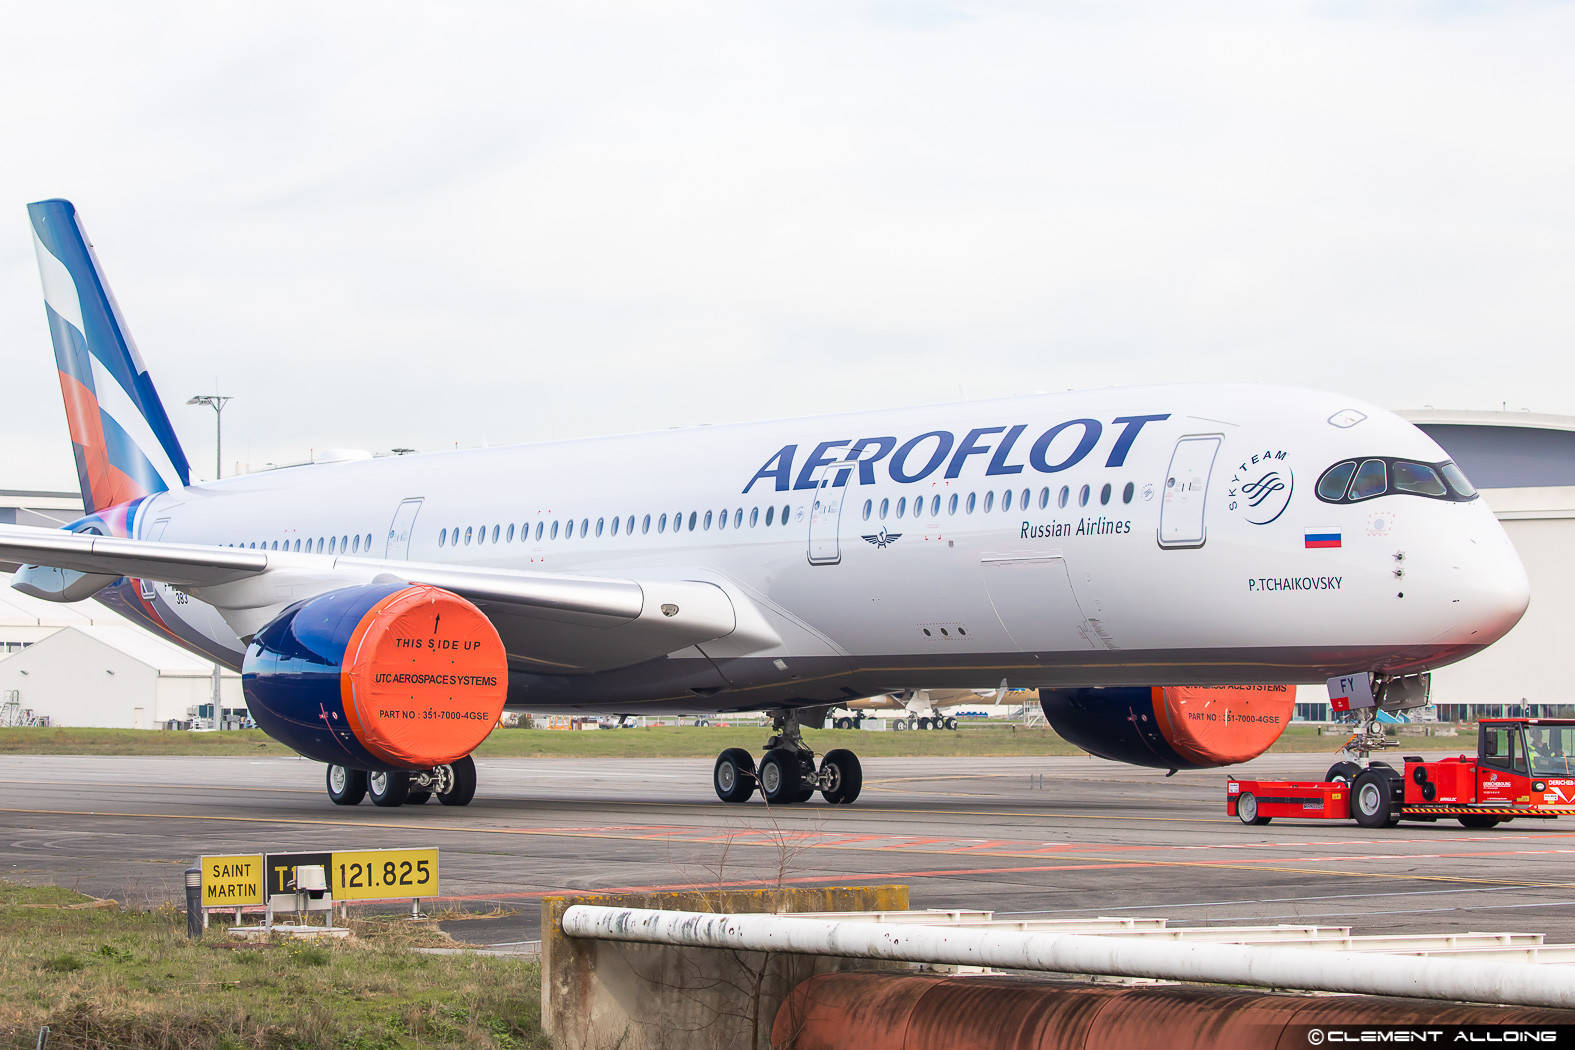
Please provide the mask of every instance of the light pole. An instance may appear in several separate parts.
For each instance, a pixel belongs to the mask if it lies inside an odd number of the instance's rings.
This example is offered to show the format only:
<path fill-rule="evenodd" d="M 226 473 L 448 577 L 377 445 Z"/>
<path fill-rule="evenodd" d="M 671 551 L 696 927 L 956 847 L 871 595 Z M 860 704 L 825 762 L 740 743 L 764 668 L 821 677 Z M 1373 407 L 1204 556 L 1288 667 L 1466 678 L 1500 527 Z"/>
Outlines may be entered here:
<path fill-rule="evenodd" d="M 190 397 L 186 404 L 190 406 L 206 405 L 214 409 L 216 418 L 215 481 L 222 476 L 222 411 L 232 396 L 213 395 L 198 395 Z M 219 664 L 215 661 L 212 672 L 212 684 L 213 728 L 220 731 L 223 727 L 223 721 L 221 669 Z"/>
<path fill-rule="evenodd" d="M 225 406 L 232 398 L 231 396 L 211 395 L 198 395 L 190 398 L 186 401 L 187 406 L 206 405 L 213 408 L 216 414 L 216 466 L 215 477 L 216 481 L 222 474 L 222 412 Z"/>

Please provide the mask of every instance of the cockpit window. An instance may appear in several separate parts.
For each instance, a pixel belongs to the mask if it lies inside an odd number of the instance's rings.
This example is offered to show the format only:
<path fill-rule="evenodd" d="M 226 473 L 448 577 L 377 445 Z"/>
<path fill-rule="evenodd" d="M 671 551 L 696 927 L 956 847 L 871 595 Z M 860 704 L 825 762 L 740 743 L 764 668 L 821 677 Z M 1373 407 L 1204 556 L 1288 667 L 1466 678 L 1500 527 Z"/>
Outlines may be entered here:
<path fill-rule="evenodd" d="M 1386 464 L 1381 460 L 1369 459 L 1362 462 L 1350 487 L 1349 500 L 1354 501 L 1369 499 L 1384 494 L 1387 480 Z"/>
<path fill-rule="evenodd" d="M 1442 479 L 1435 468 L 1429 465 L 1410 461 L 1395 461 L 1393 468 L 1393 483 L 1396 491 L 1434 497 L 1443 497 L 1447 495 L 1447 490 Z"/>
<path fill-rule="evenodd" d="M 1328 502 L 1338 502 L 1342 500 L 1352 476 L 1355 472 L 1357 464 L 1353 461 L 1347 461 L 1330 468 L 1319 481 L 1317 492 L 1321 499 Z"/>
<path fill-rule="evenodd" d="M 1368 457 L 1342 461 L 1329 467 L 1320 478 L 1316 490 L 1319 500 L 1329 503 L 1355 503 L 1391 494 L 1406 494 L 1466 503 L 1477 497 L 1476 491 L 1453 461 L 1432 464 L 1390 457 Z"/>
<path fill-rule="evenodd" d="M 1468 500 L 1477 496 L 1477 491 L 1457 465 L 1450 460 L 1440 465 L 1440 473 L 1451 491 L 1457 499 Z"/>

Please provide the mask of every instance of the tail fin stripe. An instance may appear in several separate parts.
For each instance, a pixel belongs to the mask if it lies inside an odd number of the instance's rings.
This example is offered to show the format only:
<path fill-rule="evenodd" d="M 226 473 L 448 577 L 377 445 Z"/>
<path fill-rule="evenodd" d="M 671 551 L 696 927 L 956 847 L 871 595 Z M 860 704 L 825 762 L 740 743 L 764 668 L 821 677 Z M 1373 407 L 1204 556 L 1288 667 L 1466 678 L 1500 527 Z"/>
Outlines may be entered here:
<path fill-rule="evenodd" d="M 101 442 L 93 447 L 104 448 L 102 441 L 113 433 L 118 435 L 120 441 L 112 441 L 107 450 L 111 462 L 130 477 L 148 481 L 154 491 L 179 487 L 181 474 L 164 451 L 164 447 L 117 378 L 96 355 L 91 354 L 82 333 L 56 311 L 54 305 L 45 303 L 57 349 L 57 363 L 63 377 L 70 377 L 82 390 L 67 393 L 68 404 L 76 406 L 95 422 L 102 412 L 102 432 L 91 435 Z"/>

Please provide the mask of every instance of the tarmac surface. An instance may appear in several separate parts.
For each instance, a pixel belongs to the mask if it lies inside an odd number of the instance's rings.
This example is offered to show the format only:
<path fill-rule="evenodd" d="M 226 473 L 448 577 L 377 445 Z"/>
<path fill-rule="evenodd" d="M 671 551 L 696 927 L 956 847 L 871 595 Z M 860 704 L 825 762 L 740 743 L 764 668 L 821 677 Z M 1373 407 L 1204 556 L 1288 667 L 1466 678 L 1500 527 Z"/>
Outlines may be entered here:
<path fill-rule="evenodd" d="M 1001 917 L 1164 916 L 1174 925 L 1300 923 L 1352 926 L 1359 933 L 1498 931 L 1545 932 L 1549 943 L 1575 943 L 1575 820 L 1522 821 L 1479 832 L 1445 821 L 1369 831 L 1350 822 L 1277 820 L 1267 827 L 1245 827 L 1223 811 L 1227 777 L 1318 779 L 1332 758 L 1310 754 L 1267 756 L 1235 768 L 1174 775 L 1086 758 L 868 759 L 863 798 L 851 806 L 721 804 L 710 789 L 711 761 L 687 759 L 495 759 L 479 762 L 480 790 L 472 806 L 334 807 L 323 792 L 323 766 L 302 759 L 5 756 L 0 764 L 10 803 L 0 807 L 0 878 L 59 885 L 141 906 L 183 900 L 182 872 L 201 854 L 438 846 L 442 894 L 426 909 L 465 913 L 442 924 L 456 938 L 476 944 L 515 946 L 539 937 L 539 900 L 545 895 L 623 889 L 907 882 L 914 907 L 991 909 Z"/>

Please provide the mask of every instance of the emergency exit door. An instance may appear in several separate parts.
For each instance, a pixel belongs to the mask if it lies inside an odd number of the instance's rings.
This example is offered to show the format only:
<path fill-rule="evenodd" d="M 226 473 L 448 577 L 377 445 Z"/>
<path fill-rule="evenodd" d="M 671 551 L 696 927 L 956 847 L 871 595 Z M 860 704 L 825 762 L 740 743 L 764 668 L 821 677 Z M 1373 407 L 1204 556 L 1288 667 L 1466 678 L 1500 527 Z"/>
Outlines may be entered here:
<path fill-rule="evenodd" d="M 411 498 L 400 502 L 389 528 L 384 557 L 389 560 L 398 559 L 408 560 L 414 522 L 423 502 L 423 498 Z"/>
<path fill-rule="evenodd" d="M 1160 547 L 1170 549 L 1200 548 L 1206 539 L 1205 513 L 1208 488 L 1213 465 L 1222 440 L 1219 435 L 1182 437 L 1177 443 L 1173 452 L 1164 483 L 1158 541 Z"/>
<path fill-rule="evenodd" d="M 820 467 L 812 476 L 815 482 L 814 494 L 809 516 L 808 559 L 811 564 L 820 565 L 836 564 L 840 562 L 840 547 L 839 532 L 842 507 L 847 495 L 845 486 L 856 463 L 832 463 Z"/>

